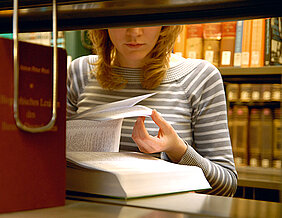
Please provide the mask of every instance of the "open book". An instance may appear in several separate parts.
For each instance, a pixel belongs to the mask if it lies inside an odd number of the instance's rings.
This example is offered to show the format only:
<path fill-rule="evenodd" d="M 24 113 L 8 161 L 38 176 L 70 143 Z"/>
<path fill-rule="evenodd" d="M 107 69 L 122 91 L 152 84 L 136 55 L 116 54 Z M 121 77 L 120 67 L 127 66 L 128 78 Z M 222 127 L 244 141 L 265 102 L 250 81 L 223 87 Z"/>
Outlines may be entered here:
<path fill-rule="evenodd" d="M 132 198 L 172 193 L 207 189 L 211 188 L 202 171 L 199 167 L 182 165 L 172 163 L 153 157 L 149 155 L 135 152 L 67 152 L 66 190 L 74 191 L 113 197 L 120 198 Z"/>
<path fill-rule="evenodd" d="M 98 106 L 94 108 L 89 109 L 79 113 L 67 121 L 66 132 L 66 139 L 67 151 L 76 151 L 109 152 L 118 152 L 119 148 L 121 129 L 123 118 L 129 117 L 148 116 L 152 114 L 152 109 L 141 105 L 135 105 L 144 99 L 156 94 L 152 93 L 119 101 Z"/>

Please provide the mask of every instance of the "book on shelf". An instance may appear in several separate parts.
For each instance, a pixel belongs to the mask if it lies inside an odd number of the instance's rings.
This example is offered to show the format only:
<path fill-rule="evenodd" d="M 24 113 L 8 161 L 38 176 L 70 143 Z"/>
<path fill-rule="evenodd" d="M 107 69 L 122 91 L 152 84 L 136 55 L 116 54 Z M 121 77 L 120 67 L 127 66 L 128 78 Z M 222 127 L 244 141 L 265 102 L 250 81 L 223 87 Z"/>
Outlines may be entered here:
<path fill-rule="evenodd" d="M 220 50 L 221 30 L 221 23 L 210 23 L 206 24 L 207 23 L 203 24 L 203 33 L 204 45 L 203 47 L 204 59 L 208 61 L 217 67 L 219 66 L 220 60 Z"/>
<path fill-rule="evenodd" d="M 203 24 L 189 24 L 191 25 L 186 25 L 187 34 L 186 35 L 186 42 L 185 57 L 187 58 L 202 59 L 203 57 Z"/>
<path fill-rule="evenodd" d="M 271 96 L 271 100 L 275 102 L 280 102 L 281 100 L 281 89 L 282 91 L 281 87 L 282 88 L 281 84 L 272 84 Z"/>
<path fill-rule="evenodd" d="M 247 106 L 239 106 L 235 105 L 233 108 L 232 125 L 233 123 L 232 134 L 232 145 L 234 156 L 235 165 L 238 166 L 246 166 L 248 162 L 248 132 L 248 122 L 249 110 Z"/>
<path fill-rule="evenodd" d="M 264 108 L 262 109 L 261 118 L 261 126 L 262 130 L 261 139 L 261 144 L 260 155 L 261 161 L 260 163 L 262 167 L 266 167 L 267 168 L 272 167 L 273 150 L 272 145 L 273 147 L 273 141 L 272 143 L 273 137 L 273 119 L 272 112 L 270 108 Z"/>
<path fill-rule="evenodd" d="M 273 126 L 273 164 L 272 164 L 274 168 L 282 168 L 282 159 L 281 142 L 282 142 L 281 137 L 281 110 L 280 108 L 276 108 L 274 109 Z"/>
<path fill-rule="evenodd" d="M 261 118 L 262 110 L 257 108 L 253 108 L 250 110 L 250 114 L 249 133 L 249 165 L 253 167 L 257 167 L 260 166 L 260 161 L 262 141 L 261 142 L 262 126 L 262 120 Z"/>
<path fill-rule="evenodd" d="M 174 45 L 173 52 L 174 53 L 182 57 L 186 56 L 185 55 L 186 41 L 186 31 L 185 26 L 183 26 L 183 30 L 182 31 L 178 36 L 176 40 Z"/>
<path fill-rule="evenodd" d="M 267 36 L 266 40 L 268 43 L 269 47 L 266 48 L 269 53 L 270 57 L 268 55 L 266 65 L 275 65 L 282 64 L 282 17 L 272 17 L 274 18 L 270 18 L 267 22 L 267 27 L 270 28 L 266 30 L 267 32 Z"/>
<path fill-rule="evenodd" d="M 265 42 L 265 18 L 260 18 L 262 19 L 253 19 L 252 21 L 252 25 L 251 44 L 251 56 L 250 67 L 263 67 L 264 65 L 264 58 L 265 52 L 264 54 Z"/>
<path fill-rule="evenodd" d="M 240 85 L 236 83 L 228 83 L 226 88 L 227 100 L 230 102 L 235 102 L 239 101 L 240 97 Z"/>
<path fill-rule="evenodd" d="M 121 129 L 123 118 L 130 117 L 144 116 L 148 116 L 152 114 L 152 109 L 141 105 L 135 105 L 145 99 L 155 94 L 156 93 L 151 93 L 144 95 L 138 96 L 119 101 L 114 102 L 102 105 L 85 110 L 78 113 L 67 120 L 66 129 L 66 139 L 67 151 L 72 151 L 113 152 L 118 152 L 119 148 Z"/>
<path fill-rule="evenodd" d="M 252 20 L 244 20 L 243 23 L 243 29 L 242 46 L 242 52 L 241 67 L 249 67 L 250 65 L 251 51 L 251 47 L 252 29 Z"/>
<path fill-rule="evenodd" d="M 236 22 L 236 34 L 235 38 L 234 55 L 234 61 L 233 66 L 236 67 L 241 67 L 242 55 L 242 46 L 243 28 L 243 21 L 241 20 Z"/>
<path fill-rule="evenodd" d="M 64 49 L 58 49 L 58 84 L 57 117 L 56 122 L 54 126 L 50 131 L 38 133 L 32 133 L 21 130 L 15 124 L 13 107 L 14 95 L 13 90 L 14 86 L 13 47 L 13 40 L 0 38 L 1 69 L 0 70 L 0 133 L 1 143 L 0 162 L 0 212 L 7 212 L 64 205 L 65 201 L 65 175 L 66 161 L 65 156 L 66 90 L 65 82 L 67 69 L 66 60 L 67 55 Z M 47 46 L 39 45 L 23 42 L 19 42 L 19 91 L 18 98 L 19 118 L 27 127 L 38 127 L 46 125 L 49 122 L 52 115 L 52 108 L 53 48 Z"/>
<path fill-rule="evenodd" d="M 67 152 L 66 186 L 68 191 L 73 191 L 124 199 L 142 197 L 173 193 L 202 190 L 211 188 L 205 177 L 201 168 L 194 166 L 189 166 L 176 164 L 159 159 L 150 155 L 136 152 Z"/>
<path fill-rule="evenodd" d="M 240 84 L 240 101 L 243 102 L 251 102 L 252 98 L 252 90 L 253 84 L 245 83 L 244 84 Z"/>
<path fill-rule="evenodd" d="M 251 93 L 251 101 L 256 102 L 261 102 L 262 100 L 262 85 L 260 84 L 251 84 L 252 87 L 251 90 L 252 88 Z"/>
<path fill-rule="evenodd" d="M 222 36 L 220 46 L 220 67 L 229 67 L 233 66 L 234 58 L 235 41 L 236 35 L 236 21 L 232 21 L 230 22 L 222 22 Z"/>

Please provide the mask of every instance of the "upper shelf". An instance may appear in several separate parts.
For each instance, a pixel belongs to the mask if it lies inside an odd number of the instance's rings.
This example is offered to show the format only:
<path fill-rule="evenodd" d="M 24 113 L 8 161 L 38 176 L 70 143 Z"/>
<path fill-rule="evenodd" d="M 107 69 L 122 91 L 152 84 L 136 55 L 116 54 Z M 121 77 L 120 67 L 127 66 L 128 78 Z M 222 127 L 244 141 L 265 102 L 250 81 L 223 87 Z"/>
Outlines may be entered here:
<path fill-rule="evenodd" d="M 58 30 L 67 30 L 131 26 L 139 26 L 179 24 L 197 23 L 257 18 L 282 16 L 282 11 L 279 6 L 280 0 L 270 0 L 266 1 L 258 0 L 254 1 L 244 0 L 106 0 L 100 1 L 80 0 L 57 0 L 58 7 Z M 51 31 L 52 25 L 52 8 L 49 0 L 19 0 L 20 4 L 19 17 L 19 32 Z M 12 32 L 12 0 L 0 0 L 0 33 L 7 33 Z"/>

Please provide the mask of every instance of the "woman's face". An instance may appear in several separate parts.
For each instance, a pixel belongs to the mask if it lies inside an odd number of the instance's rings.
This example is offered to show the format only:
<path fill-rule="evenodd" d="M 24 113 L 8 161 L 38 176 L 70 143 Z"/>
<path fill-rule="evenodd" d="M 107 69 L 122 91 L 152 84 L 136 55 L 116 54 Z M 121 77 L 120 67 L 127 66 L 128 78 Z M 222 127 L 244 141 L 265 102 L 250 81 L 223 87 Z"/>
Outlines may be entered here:
<path fill-rule="evenodd" d="M 136 68 L 142 68 L 144 61 L 144 59 L 153 48 L 158 40 L 161 29 L 161 25 L 156 27 L 152 27 L 130 28 L 116 28 L 108 29 L 109 36 L 113 44 L 117 50 L 117 60 L 119 64 L 123 67 Z"/>

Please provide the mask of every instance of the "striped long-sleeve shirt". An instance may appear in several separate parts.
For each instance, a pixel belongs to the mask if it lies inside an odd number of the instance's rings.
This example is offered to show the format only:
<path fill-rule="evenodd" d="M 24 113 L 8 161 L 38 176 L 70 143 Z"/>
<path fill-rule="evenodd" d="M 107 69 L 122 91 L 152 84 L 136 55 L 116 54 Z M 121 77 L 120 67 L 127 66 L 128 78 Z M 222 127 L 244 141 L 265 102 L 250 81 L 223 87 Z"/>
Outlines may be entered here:
<path fill-rule="evenodd" d="M 237 175 L 234 163 L 228 127 L 226 102 L 222 78 L 218 69 L 208 62 L 203 60 L 189 59 L 174 56 L 165 78 L 159 87 L 153 90 L 147 90 L 142 88 L 140 83 L 141 75 L 141 69 L 132 69 L 119 67 L 112 69 L 117 73 L 121 74 L 128 82 L 124 89 L 111 91 L 103 89 L 94 77 L 89 73 L 95 68 L 93 64 L 98 58 L 94 55 L 79 58 L 73 61 L 69 68 L 67 84 L 67 116 L 70 117 L 85 110 L 99 105 L 153 92 L 158 93 L 144 100 L 139 104 L 155 109 L 162 114 L 165 120 L 171 124 L 180 137 L 184 140 L 187 145 L 187 150 L 178 164 L 200 166 L 213 189 L 204 192 L 204 193 L 220 195 L 231 196 L 235 193 L 237 185 Z M 131 138 L 132 131 L 136 118 L 127 118 L 123 120 L 121 135 L 120 150 L 138 151 L 137 146 Z M 157 135 L 158 131 L 158 127 L 150 118 L 146 118 L 145 125 L 150 135 Z M 161 157 L 167 159 L 166 155 L 162 152 Z"/>

